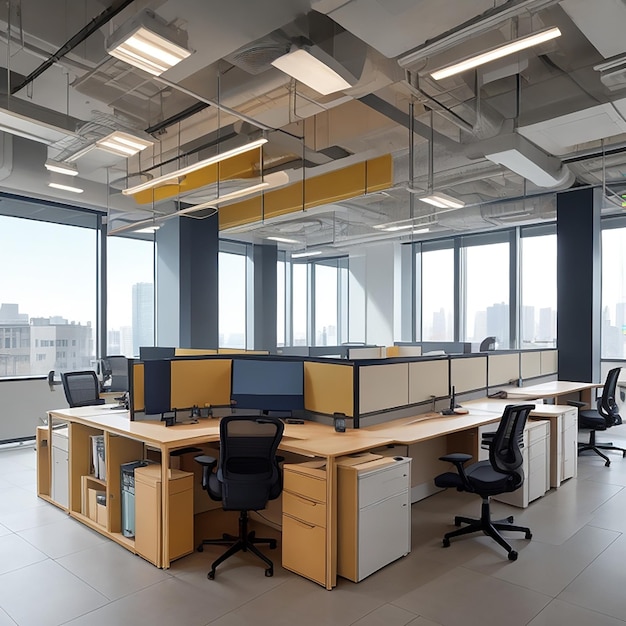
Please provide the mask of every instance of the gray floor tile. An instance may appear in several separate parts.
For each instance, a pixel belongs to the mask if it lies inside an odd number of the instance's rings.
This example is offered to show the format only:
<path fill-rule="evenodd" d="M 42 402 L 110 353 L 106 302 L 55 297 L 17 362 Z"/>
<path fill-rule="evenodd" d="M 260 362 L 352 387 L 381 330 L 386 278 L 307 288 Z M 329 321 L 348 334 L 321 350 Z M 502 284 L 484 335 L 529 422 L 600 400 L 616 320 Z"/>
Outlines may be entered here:
<path fill-rule="evenodd" d="M 417 616 L 411 612 L 389 604 L 386 604 L 373 611 L 369 614 L 354 622 L 352 626 L 405 626 L 414 622 Z"/>
<path fill-rule="evenodd" d="M 563 602 L 557 599 L 552 601 L 543 611 L 528 624 L 528 626 L 561 626 L 565 625 L 570 626 L 623 626 L 625 622 L 608 616 L 601 613 L 595 612 Z"/>
<path fill-rule="evenodd" d="M 0 608 L 0 626 L 16 626 L 16 622 L 13 620 Z"/>
<path fill-rule="evenodd" d="M 31 564 L 45 560 L 47 556 L 20 537 L 12 533 L 0 537 L 0 574 L 20 569 Z"/>
<path fill-rule="evenodd" d="M 105 604 L 107 599 L 54 562 L 49 559 L 0 576 L 0 605 L 19 626 L 56 626 Z"/>
<path fill-rule="evenodd" d="M 11 512 L 4 513 L 0 515 L 0 522 L 13 532 L 17 532 L 61 521 L 68 518 L 67 513 L 60 509 L 54 506 L 38 506 L 29 508 L 17 508 Z"/>

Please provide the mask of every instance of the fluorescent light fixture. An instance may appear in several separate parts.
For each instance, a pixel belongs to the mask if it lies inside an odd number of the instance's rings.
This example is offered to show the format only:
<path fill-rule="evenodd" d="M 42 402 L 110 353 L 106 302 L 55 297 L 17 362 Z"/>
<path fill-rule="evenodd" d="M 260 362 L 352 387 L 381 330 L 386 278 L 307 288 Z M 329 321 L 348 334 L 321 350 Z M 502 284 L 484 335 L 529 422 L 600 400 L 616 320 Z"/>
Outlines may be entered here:
<path fill-rule="evenodd" d="M 120 156 L 127 157 L 132 156 L 154 144 L 154 140 L 142 138 L 122 131 L 115 131 L 96 141 L 96 147 L 101 148 Z"/>
<path fill-rule="evenodd" d="M 262 182 L 251 186 L 237 190 L 203 203 L 185 208 L 175 213 L 177 216 L 191 213 L 203 209 L 216 206 L 216 205 L 235 199 L 249 195 L 269 187 L 269 182 Z"/>
<path fill-rule="evenodd" d="M 0 107 L 0 131 L 26 138 L 33 141 L 50 145 L 69 137 L 74 138 L 78 137 L 75 133 L 17 113 Z"/>
<path fill-rule="evenodd" d="M 175 178 L 179 178 L 207 166 L 217 163 L 226 159 L 246 152 L 259 147 L 268 142 L 267 138 L 262 138 L 246 144 L 200 161 L 188 166 L 167 174 L 152 179 L 144 183 L 122 190 L 122 194 L 127 195 L 132 195 L 151 188 L 157 187 Z"/>
<path fill-rule="evenodd" d="M 322 95 L 326 95 L 352 87 L 357 81 L 338 61 L 315 45 L 306 45 L 300 46 L 293 44 L 289 52 L 273 61 L 272 65 L 301 82 L 307 85 Z"/>
<path fill-rule="evenodd" d="M 438 208 L 453 208 L 451 209 L 461 208 L 465 206 L 464 202 L 446 194 L 441 192 L 435 192 L 426 196 L 418 198 L 421 201 L 432 205 Z"/>
<path fill-rule="evenodd" d="M 135 231 L 133 231 L 137 233 L 148 234 L 152 234 L 157 231 L 160 227 L 159 225 L 153 225 Z"/>
<path fill-rule="evenodd" d="M 290 258 L 303 258 L 321 255 L 323 251 L 319 250 L 318 250 L 313 251 L 292 253 Z"/>
<path fill-rule="evenodd" d="M 49 158 L 45 163 L 45 168 L 50 171 L 61 174 L 65 175 L 74 176 L 78 175 L 78 171 L 76 166 L 72 163 L 68 163 L 55 161 Z"/>
<path fill-rule="evenodd" d="M 412 231 L 412 234 L 422 234 L 427 233 L 431 230 L 427 227 L 423 227 L 425 228 L 419 228 Z"/>
<path fill-rule="evenodd" d="M 51 182 L 47 184 L 48 186 L 55 189 L 66 191 L 74 193 L 83 193 L 84 191 L 83 189 L 76 187 L 57 183 Z"/>
<path fill-rule="evenodd" d="M 434 80 L 439 80 L 465 71 L 518 52 L 531 47 L 551 40 L 560 36 L 561 32 L 558 28 L 554 27 L 539 32 L 529 36 L 519 38 L 503 45 L 468 58 L 430 73 Z"/>
<path fill-rule="evenodd" d="M 274 236 L 270 236 L 265 238 L 266 240 L 275 241 L 280 243 L 295 244 L 300 244 L 303 242 L 296 240 L 282 237 Z"/>
<path fill-rule="evenodd" d="M 413 224 L 407 224 L 405 225 L 400 225 L 384 227 L 385 228 L 381 229 L 387 232 L 393 232 L 413 228 Z"/>
<path fill-rule="evenodd" d="M 181 44 L 183 32 L 159 21 L 149 11 L 145 11 L 122 26 L 106 41 L 106 49 L 109 54 L 157 77 L 186 58 L 192 53 Z"/>

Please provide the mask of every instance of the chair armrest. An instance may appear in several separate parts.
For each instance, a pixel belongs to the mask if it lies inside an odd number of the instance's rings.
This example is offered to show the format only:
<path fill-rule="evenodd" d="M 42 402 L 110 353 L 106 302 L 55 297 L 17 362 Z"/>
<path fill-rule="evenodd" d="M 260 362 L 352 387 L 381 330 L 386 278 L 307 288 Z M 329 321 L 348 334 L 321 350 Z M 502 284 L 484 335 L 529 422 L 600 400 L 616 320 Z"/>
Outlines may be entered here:
<path fill-rule="evenodd" d="M 440 460 L 446 462 L 450 462 L 456 465 L 460 463 L 461 467 L 464 463 L 472 459 L 472 455 L 467 454 L 463 453 L 451 453 L 438 458 Z"/>
<path fill-rule="evenodd" d="M 488 432 L 482 433 L 481 440 L 481 448 L 484 449 L 489 449 L 491 444 L 495 437 L 496 433 L 495 431 L 493 432 Z"/>
<path fill-rule="evenodd" d="M 211 494 L 208 489 L 209 483 L 209 477 L 213 471 L 217 464 L 217 458 L 211 456 L 205 455 L 201 455 L 193 458 L 197 462 L 202 466 L 202 488 Z"/>
<path fill-rule="evenodd" d="M 573 406 L 579 408 L 583 408 L 587 406 L 587 403 L 578 401 L 570 400 L 568 400 L 567 403 L 568 405 Z"/>

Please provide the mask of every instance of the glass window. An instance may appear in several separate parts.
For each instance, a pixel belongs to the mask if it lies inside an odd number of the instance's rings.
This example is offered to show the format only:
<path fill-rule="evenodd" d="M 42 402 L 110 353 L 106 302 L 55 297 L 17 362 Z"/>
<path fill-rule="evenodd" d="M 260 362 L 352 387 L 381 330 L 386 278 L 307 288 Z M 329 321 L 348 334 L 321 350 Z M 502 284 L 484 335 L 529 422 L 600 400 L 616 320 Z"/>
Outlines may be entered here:
<path fill-rule="evenodd" d="M 219 332 L 219 347 L 246 348 L 246 329 L 247 255 L 220 251 L 218 256 L 219 306 L 218 316 Z"/>
<path fill-rule="evenodd" d="M 338 270 L 336 261 L 328 263 L 315 263 L 315 345 L 321 346 L 330 345 L 338 345 L 337 329 L 338 325 Z"/>
<path fill-rule="evenodd" d="M 510 268 L 509 245 L 507 241 L 500 243 L 486 243 L 482 245 L 470 245 L 464 248 L 465 266 L 463 298 L 465 317 L 464 340 L 470 342 L 480 342 L 486 337 L 495 336 L 499 348 L 509 348 L 509 328 Z"/>
<path fill-rule="evenodd" d="M 98 233 L 94 216 L 85 217 L 85 221 L 91 221 L 91 228 L 0 215 L 0 265 L 3 269 L 0 284 L 0 336 L 5 339 L 15 337 L 16 341 L 3 349 L 0 359 L 0 377 L 23 375 L 42 375 L 51 370 L 84 369 L 91 366 L 95 358 L 95 340 L 97 296 L 97 257 Z M 77 348 L 69 359 L 63 351 L 56 353 L 57 341 L 75 341 Z"/>
<path fill-rule="evenodd" d="M 422 308 L 421 312 L 422 326 L 421 336 L 423 341 L 454 341 L 454 324 L 455 320 L 454 311 L 454 250 L 451 246 L 443 249 L 428 249 L 424 245 L 421 254 L 421 296 Z"/>
<path fill-rule="evenodd" d="M 603 229 L 602 234 L 602 332 L 601 341 L 602 345 L 601 354 L 602 358 L 626 358 L 626 228 L 619 228 Z"/>
<path fill-rule="evenodd" d="M 107 237 L 107 335 L 106 350 L 108 355 L 124 355 L 129 357 L 138 356 L 140 346 L 154 346 L 154 242 L 123 237 Z"/>
<path fill-rule="evenodd" d="M 304 263 L 292 264 L 292 309 L 293 346 L 304 346 L 308 345 L 307 331 L 308 319 L 308 264 Z"/>
<path fill-rule="evenodd" d="M 286 270 L 286 263 L 284 259 L 279 258 L 277 262 L 277 318 L 276 322 L 277 338 L 277 346 L 281 347 L 287 345 L 286 338 L 285 316 L 286 310 L 286 278 L 285 274 Z"/>
<path fill-rule="evenodd" d="M 557 280 L 557 241 L 556 234 L 549 234 L 540 236 L 522 236 L 521 241 L 521 274 L 520 345 L 522 349 L 549 347 L 556 347 Z"/>

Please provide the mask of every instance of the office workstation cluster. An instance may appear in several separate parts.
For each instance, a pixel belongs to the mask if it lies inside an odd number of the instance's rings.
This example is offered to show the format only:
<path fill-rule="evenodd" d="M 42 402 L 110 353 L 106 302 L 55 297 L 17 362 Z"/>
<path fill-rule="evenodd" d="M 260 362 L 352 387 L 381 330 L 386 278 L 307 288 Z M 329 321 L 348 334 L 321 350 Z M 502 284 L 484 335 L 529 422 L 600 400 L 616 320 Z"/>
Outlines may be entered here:
<path fill-rule="evenodd" d="M 438 491 L 432 479 L 443 470 L 439 457 L 451 452 L 464 452 L 476 461 L 486 456 L 480 445 L 483 432 L 494 429 L 506 405 L 528 397 L 538 398 L 524 433 L 527 482 L 524 490 L 510 496 L 512 505 L 525 506 L 576 473 L 576 407 L 557 403 L 569 398 L 590 402 L 592 385 L 555 382 L 557 355 L 554 350 L 345 360 L 234 354 L 193 354 L 129 361 L 129 411 L 101 405 L 51 411 L 48 426 L 38 428 L 38 495 L 67 511 L 74 518 L 162 568 L 193 551 L 201 538 L 222 532 L 224 514 L 219 503 L 210 502 L 201 488 L 201 469 L 192 460 L 198 454 L 218 454 L 220 416 L 256 414 L 281 417 L 286 423 L 278 448 L 283 459 L 284 491 L 269 512 L 281 534 L 282 566 L 332 590 L 338 575 L 357 581 L 410 551 L 410 504 Z M 138 461 L 146 461 L 133 469 L 133 529 L 128 529 L 129 488 L 123 469 Z M 103 444 L 104 468 L 95 471 L 96 439 Z M 391 523 L 394 533 L 383 532 Z M 508 398 L 488 398 L 506 393 Z"/>

